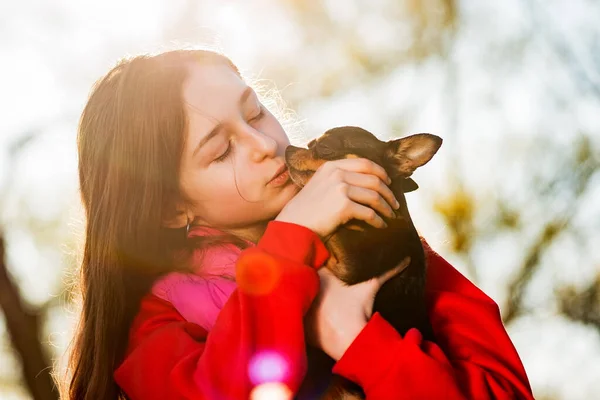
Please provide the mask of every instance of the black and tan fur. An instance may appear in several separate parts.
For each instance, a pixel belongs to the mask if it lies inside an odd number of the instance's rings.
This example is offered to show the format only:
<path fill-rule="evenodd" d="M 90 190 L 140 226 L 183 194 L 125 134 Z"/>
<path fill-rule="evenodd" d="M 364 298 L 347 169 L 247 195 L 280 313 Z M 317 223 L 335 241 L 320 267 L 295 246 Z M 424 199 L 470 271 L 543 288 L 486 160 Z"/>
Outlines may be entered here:
<path fill-rule="evenodd" d="M 404 193 L 416 190 L 418 186 L 410 177 L 415 170 L 429 161 L 441 146 L 442 138 L 428 134 L 418 134 L 385 142 L 378 139 L 368 131 L 357 127 L 339 127 L 330 130 L 308 144 L 308 149 L 290 146 L 286 150 L 286 163 L 289 169 L 291 179 L 299 186 L 304 186 L 319 167 L 327 161 L 353 157 L 367 158 L 383 167 L 392 180 L 390 187 L 400 204 L 394 220 L 381 215 L 389 227 L 382 229 L 377 229 L 362 221 L 354 220 L 340 227 L 325 243 L 331 255 L 326 265 L 336 276 L 349 285 L 357 284 L 383 274 L 408 258 L 411 262 L 404 271 L 384 284 L 376 295 L 373 312 L 378 311 L 401 335 L 412 327 L 418 328 L 426 339 L 433 340 L 433 333 L 428 320 L 424 295 L 426 267 L 424 251 L 419 237 L 408 211 Z M 308 373 L 297 399 L 363 399 L 364 395 L 358 386 L 340 377 L 330 375 L 333 361 L 318 349 L 308 348 Z"/>

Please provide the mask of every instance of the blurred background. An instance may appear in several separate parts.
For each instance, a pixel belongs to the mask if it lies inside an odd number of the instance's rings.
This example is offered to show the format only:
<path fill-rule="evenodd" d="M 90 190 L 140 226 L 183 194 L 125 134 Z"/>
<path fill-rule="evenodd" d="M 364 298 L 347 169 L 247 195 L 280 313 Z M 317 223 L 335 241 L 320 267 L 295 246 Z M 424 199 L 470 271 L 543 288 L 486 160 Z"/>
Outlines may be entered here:
<path fill-rule="evenodd" d="M 360 125 L 385 140 L 418 132 L 432 132 L 444 138 L 444 145 L 432 161 L 413 175 L 421 188 L 407 196 L 418 229 L 437 251 L 499 303 L 508 331 L 523 360 L 537 399 L 600 399 L 600 49 L 600 2 L 589 0 L 510 0 L 487 2 L 475 0 L 201 0 L 0 1 L 0 229 L 4 244 L 0 252 L 0 399 L 56 399 L 50 375 L 64 353 L 76 315 L 69 284 L 78 266 L 83 224 L 77 188 L 76 127 L 92 84 L 122 56 L 186 45 L 206 44 L 223 50 L 250 77 L 265 79 L 270 88 L 277 88 L 299 120 L 292 141 L 302 145 L 334 125 Z"/>

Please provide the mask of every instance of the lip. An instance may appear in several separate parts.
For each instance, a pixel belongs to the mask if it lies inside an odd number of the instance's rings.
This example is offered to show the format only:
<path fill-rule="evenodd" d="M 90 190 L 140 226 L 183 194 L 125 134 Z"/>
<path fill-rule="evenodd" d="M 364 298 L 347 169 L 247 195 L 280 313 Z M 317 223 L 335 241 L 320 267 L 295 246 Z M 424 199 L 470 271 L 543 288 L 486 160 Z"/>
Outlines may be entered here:
<path fill-rule="evenodd" d="M 286 165 L 284 163 L 276 172 L 273 176 L 269 181 L 268 183 L 270 183 L 272 181 L 287 170 L 288 169 Z"/>

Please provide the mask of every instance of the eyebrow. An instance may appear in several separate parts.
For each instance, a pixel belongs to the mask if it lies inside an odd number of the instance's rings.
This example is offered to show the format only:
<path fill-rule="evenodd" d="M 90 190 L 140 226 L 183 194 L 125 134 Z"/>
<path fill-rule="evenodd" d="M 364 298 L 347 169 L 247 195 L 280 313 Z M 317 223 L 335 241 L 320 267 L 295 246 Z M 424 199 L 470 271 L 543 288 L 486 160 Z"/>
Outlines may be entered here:
<path fill-rule="evenodd" d="M 209 141 L 214 137 L 220 133 L 221 129 L 221 125 L 219 122 L 211 131 L 208 135 L 204 136 L 199 142 L 193 152 L 192 157 L 194 157 L 201 148 Z M 242 93 L 238 102 L 239 105 L 243 105 L 249 97 L 254 91 L 251 87 L 247 86 L 243 93 Z M 188 103 L 189 106 L 196 111 L 201 112 L 197 108 Z"/>

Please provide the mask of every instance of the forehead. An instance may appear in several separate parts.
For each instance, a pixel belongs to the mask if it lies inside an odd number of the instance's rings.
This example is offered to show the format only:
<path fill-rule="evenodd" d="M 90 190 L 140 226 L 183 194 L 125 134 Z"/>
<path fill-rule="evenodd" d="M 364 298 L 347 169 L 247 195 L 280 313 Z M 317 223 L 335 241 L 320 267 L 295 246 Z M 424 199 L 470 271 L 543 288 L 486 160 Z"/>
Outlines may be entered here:
<path fill-rule="evenodd" d="M 200 109 L 213 117 L 218 118 L 219 110 L 225 110 L 237 105 L 237 101 L 247 86 L 236 72 L 223 62 L 213 61 L 215 62 L 193 63 L 188 66 L 189 70 L 187 78 L 183 85 L 183 96 L 185 101 L 195 107 Z"/>
<path fill-rule="evenodd" d="M 314 142 L 322 144 L 342 150 L 356 150 L 360 149 L 375 150 L 381 150 L 386 144 L 380 140 L 370 132 L 358 127 L 347 126 L 330 129 Z"/>
<path fill-rule="evenodd" d="M 347 139 L 355 141 L 369 142 L 374 141 L 379 141 L 372 133 L 364 129 L 359 127 L 349 126 L 343 126 L 330 129 L 323 134 L 322 138 L 332 138 Z"/>

